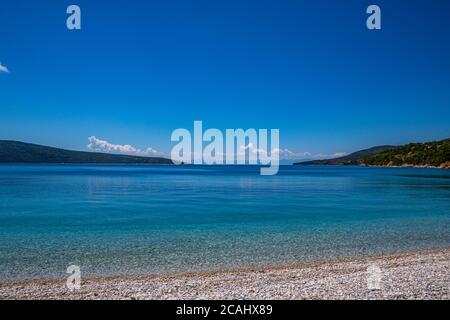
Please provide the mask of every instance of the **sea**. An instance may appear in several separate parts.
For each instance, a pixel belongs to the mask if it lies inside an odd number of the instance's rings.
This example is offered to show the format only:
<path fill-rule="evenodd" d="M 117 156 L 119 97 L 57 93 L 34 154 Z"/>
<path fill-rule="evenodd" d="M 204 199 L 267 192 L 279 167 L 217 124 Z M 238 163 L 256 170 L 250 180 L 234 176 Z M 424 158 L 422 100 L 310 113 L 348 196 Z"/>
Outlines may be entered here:
<path fill-rule="evenodd" d="M 415 168 L 389 168 L 338 166 L 282 166 L 277 176 L 261 176 L 259 166 L 77 165 L 48 165 L 2 164 L 0 168 L 0 282 L 40 279 L 66 279 L 69 265 L 79 266 L 82 276 L 161 274 L 266 267 L 327 260 L 450 247 L 450 170 Z"/>

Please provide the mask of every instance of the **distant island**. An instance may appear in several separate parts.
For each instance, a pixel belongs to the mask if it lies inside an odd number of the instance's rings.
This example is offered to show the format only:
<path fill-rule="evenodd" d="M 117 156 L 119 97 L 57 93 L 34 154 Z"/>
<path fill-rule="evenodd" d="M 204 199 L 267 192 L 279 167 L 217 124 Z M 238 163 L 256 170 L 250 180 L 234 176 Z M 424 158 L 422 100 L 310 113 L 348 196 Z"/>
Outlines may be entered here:
<path fill-rule="evenodd" d="M 333 159 L 319 160 L 315 160 L 296 163 L 293 165 L 347 165 L 370 166 L 376 166 L 399 167 L 399 166 L 410 167 L 450 168 L 450 139 L 423 143 L 412 143 L 401 146 L 380 146 L 358 151 L 346 156 Z"/>
<path fill-rule="evenodd" d="M 174 164 L 170 159 L 158 157 L 146 157 L 93 152 L 75 151 L 33 144 L 16 141 L 0 140 L 0 163 L 78 163 L 83 164 L 87 163 L 110 164 Z"/>

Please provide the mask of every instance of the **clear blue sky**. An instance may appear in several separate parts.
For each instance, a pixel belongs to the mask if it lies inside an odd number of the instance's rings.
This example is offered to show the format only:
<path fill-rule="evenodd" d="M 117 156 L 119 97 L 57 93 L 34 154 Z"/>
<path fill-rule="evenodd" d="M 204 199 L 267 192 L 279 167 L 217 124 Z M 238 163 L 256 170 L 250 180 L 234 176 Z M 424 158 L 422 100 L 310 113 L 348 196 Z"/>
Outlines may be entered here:
<path fill-rule="evenodd" d="M 299 152 L 323 153 L 346 152 L 381 144 L 395 144 L 450 138 L 450 1 L 332 1 L 326 0 L 228 1 L 150 1 L 122 0 L 106 1 L 2 0 L 0 10 L 0 61 L 11 72 L 0 74 L 0 139 L 11 139 L 81 150 L 86 149 L 87 139 L 91 135 L 119 144 L 129 144 L 144 149 L 149 146 L 167 152 L 171 149 L 170 133 L 180 127 L 192 128 L 193 120 L 203 120 L 205 127 L 228 128 L 280 128 L 281 146 Z M 369 4 L 378 4 L 382 11 L 382 31 L 370 31 L 365 27 L 366 9 Z M 77 3 L 82 9 L 82 31 L 69 31 L 66 27 L 66 7 Z"/>

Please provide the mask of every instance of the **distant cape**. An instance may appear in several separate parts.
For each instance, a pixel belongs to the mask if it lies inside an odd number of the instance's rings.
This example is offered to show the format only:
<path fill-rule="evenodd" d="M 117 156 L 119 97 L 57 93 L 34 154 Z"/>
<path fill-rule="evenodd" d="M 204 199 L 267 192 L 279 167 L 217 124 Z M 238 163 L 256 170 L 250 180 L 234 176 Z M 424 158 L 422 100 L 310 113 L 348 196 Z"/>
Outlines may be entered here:
<path fill-rule="evenodd" d="M 75 151 L 28 143 L 18 141 L 0 140 L 0 163 L 66 163 L 81 164 L 85 163 L 114 164 L 174 164 L 170 159 L 158 157 L 147 157 L 127 155 L 123 155 L 95 152 Z"/>
<path fill-rule="evenodd" d="M 353 165 L 376 166 L 399 167 L 421 167 L 444 168 L 450 168 L 450 139 L 423 143 L 412 143 L 401 146 L 379 146 L 355 152 L 346 156 L 332 159 L 307 161 L 295 163 L 294 165 Z"/>
<path fill-rule="evenodd" d="M 358 151 L 345 156 L 331 159 L 317 160 L 313 160 L 294 163 L 294 165 L 364 165 L 364 159 L 369 156 L 382 152 L 386 150 L 395 148 L 395 146 L 386 145 L 384 146 L 378 146 Z"/>

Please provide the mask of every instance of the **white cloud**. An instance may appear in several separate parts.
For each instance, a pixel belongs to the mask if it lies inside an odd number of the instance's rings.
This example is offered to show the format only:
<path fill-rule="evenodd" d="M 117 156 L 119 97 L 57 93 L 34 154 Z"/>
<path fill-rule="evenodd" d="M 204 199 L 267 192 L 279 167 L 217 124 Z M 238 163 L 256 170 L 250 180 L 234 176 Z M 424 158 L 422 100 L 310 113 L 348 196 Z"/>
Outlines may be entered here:
<path fill-rule="evenodd" d="M 239 154 L 245 154 L 248 149 L 249 152 L 256 153 L 263 153 L 266 151 L 263 149 L 254 147 L 252 143 L 248 143 L 250 144 L 244 146 L 240 146 L 239 150 Z"/>
<path fill-rule="evenodd" d="M 279 154 L 279 158 L 282 159 L 289 160 L 293 160 L 300 159 L 309 158 L 313 156 L 310 152 L 304 151 L 306 152 L 298 152 L 292 151 L 286 148 L 282 149 L 275 149 L 271 152 L 278 152 Z"/>
<path fill-rule="evenodd" d="M 98 152 L 114 153 L 143 156 L 165 156 L 165 153 L 157 150 L 151 147 L 149 147 L 144 150 L 139 149 L 127 144 L 122 145 L 118 144 L 113 144 L 105 140 L 98 139 L 94 136 L 88 137 L 89 143 L 87 149 Z M 323 159 L 327 159 L 341 157 L 346 155 L 349 153 L 343 152 L 339 152 L 332 154 L 319 153 L 315 154 L 307 151 L 302 152 L 298 152 L 285 148 L 271 149 L 271 153 L 279 153 L 279 160 L 302 160 Z M 238 153 L 240 156 L 247 152 L 265 155 L 266 153 L 266 149 L 258 148 L 251 143 L 247 145 L 239 146 Z M 197 155 L 193 153 L 190 155 L 194 158 L 201 158 L 203 154 Z M 222 152 L 218 152 L 216 156 L 226 156 Z"/>
<path fill-rule="evenodd" d="M 285 148 L 275 148 L 270 151 L 273 153 L 279 153 L 279 160 L 299 160 L 322 159 L 327 159 L 341 157 L 349 154 L 345 152 L 339 152 L 332 154 L 328 154 L 320 153 L 316 154 L 306 151 L 302 152 L 298 152 Z M 239 150 L 239 154 L 244 154 L 248 151 L 249 152 L 258 154 L 260 153 L 264 154 L 267 152 L 263 149 L 255 147 L 252 143 L 248 143 L 250 144 L 244 146 L 240 146 Z"/>
<path fill-rule="evenodd" d="M 344 152 L 338 152 L 334 154 L 333 153 L 333 157 L 342 157 L 348 155 L 348 153 Z"/>
<path fill-rule="evenodd" d="M 321 153 L 315 154 L 310 158 L 313 159 L 321 160 L 324 159 L 331 159 L 341 157 L 348 155 L 348 153 L 344 152 L 336 152 L 338 153 L 331 154 L 327 154 Z"/>
<path fill-rule="evenodd" d="M 117 144 L 113 144 L 105 140 L 98 139 L 94 136 L 88 138 L 89 142 L 91 142 L 87 145 L 87 149 L 98 152 L 113 153 L 126 154 L 130 155 L 147 156 L 165 156 L 164 152 L 157 151 L 153 148 L 149 147 L 147 149 L 143 150 L 136 148 L 128 144 L 122 145 Z"/>
<path fill-rule="evenodd" d="M 0 64 L 0 73 L 9 73 L 9 71 L 7 67 L 1 64 L 1 61 Z"/>

